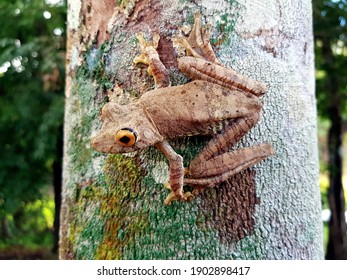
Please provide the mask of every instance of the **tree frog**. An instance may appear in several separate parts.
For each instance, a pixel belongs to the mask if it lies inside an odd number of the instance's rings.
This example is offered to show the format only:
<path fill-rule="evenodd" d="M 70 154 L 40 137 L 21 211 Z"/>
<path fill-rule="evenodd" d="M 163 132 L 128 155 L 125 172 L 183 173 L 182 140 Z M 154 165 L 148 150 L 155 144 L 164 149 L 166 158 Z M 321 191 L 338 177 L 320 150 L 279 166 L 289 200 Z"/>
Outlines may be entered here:
<path fill-rule="evenodd" d="M 194 24 L 189 37 L 176 38 L 176 42 L 185 48 L 187 55 L 178 59 L 178 68 L 193 80 L 189 83 L 171 87 L 166 68 L 161 61 L 156 49 L 160 39 L 159 35 L 154 34 L 152 42 L 147 42 L 141 33 L 138 37 L 142 53 L 134 59 L 134 63 L 144 63 L 148 65 L 148 71 L 154 78 L 157 88 L 145 93 L 135 102 L 125 105 L 120 105 L 111 101 L 103 106 L 101 116 L 103 123 L 102 127 L 92 139 L 92 147 L 99 152 L 110 153 L 128 153 L 151 146 L 158 148 L 169 159 L 170 181 L 166 186 L 172 190 L 163 203 L 168 204 L 175 200 L 184 201 L 191 201 L 202 189 L 215 186 L 224 181 L 234 174 L 243 170 L 274 154 L 274 150 L 271 144 L 264 143 L 235 150 L 229 150 L 258 122 L 262 108 L 259 97 L 265 93 L 267 88 L 265 84 L 241 75 L 233 70 L 225 67 L 218 61 L 210 43 L 210 26 L 202 26 L 200 13 L 196 13 Z M 167 140 L 192 135 L 212 135 L 213 137 L 185 170 L 182 156 L 176 153 Z M 191 192 L 184 192 L 183 185 L 190 185 L 195 189 Z"/>

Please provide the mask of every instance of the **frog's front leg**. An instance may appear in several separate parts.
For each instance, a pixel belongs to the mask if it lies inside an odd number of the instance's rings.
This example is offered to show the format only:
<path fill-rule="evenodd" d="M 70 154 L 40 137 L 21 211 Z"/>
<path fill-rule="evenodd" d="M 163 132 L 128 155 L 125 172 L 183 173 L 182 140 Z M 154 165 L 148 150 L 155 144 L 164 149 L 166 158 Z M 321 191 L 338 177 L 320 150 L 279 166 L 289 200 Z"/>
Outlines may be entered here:
<path fill-rule="evenodd" d="M 164 202 L 166 205 L 170 205 L 172 201 L 177 200 L 186 201 L 190 201 L 194 196 L 189 192 L 183 193 L 183 182 L 184 174 L 183 159 L 180 155 L 175 152 L 171 146 L 167 141 L 162 141 L 154 145 L 169 159 L 170 173 L 170 182 L 169 187 L 167 184 L 167 188 L 171 189 L 172 192 L 167 197 Z"/>
<path fill-rule="evenodd" d="M 181 156 L 177 154 L 167 141 L 155 143 L 155 147 L 159 149 L 169 160 L 170 172 L 170 182 L 165 186 L 172 191 L 165 200 L 164 203 L 168 206 L 173 200 L 190 201 L 193 197 L 191 192 L 183 193 L 183 181 L 184 175 L 183 160 Z M 161 88 L 170 86 L 170 82 L 166 68 L 160 59 L 156 49 L 157 49 L 159 43 L 160 37 L 158 34 L 154 34 L 151 42 L 146 41 L 142 33 L 137 36 L 141 50 L 141 54 L 134 59 L 134 63 L 142 63 L 148 65 L 148 73 L 154 77 L 155 84 L 157 88 Z"/>
<path fill-rule="evenodd" d="M 148 69 L 147 70 L 150 75 L 154 77 L 155 84 L 157 88 L 167 87 L 170 86 L 170 82 L 166 67 L 164 65 L 160 59 L 157 50 L 160 38 L 159 34 L 154 34 L 152 40 L 153 41 L 145 41 L 143 33 L 139 33 L 137 36 L 141 50 L 141 54 L 132 61 L 136 64 L 141 63 L 148 65 Z"/>

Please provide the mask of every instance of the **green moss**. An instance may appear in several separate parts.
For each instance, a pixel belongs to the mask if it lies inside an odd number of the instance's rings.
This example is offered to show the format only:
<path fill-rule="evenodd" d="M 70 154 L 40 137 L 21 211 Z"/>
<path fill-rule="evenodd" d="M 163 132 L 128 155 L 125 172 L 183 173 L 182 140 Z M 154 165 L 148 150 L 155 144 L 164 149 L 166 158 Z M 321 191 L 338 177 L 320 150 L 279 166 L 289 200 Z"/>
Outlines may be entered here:
<path fill-rule="evenodd" d="M 94 259 L 96 250 L 103 237 L 103 228 L 104 222 L 100 214 L 100 203 L 95 203 L 95 201 L 102 201 L 104 194 L 104 189 L 95 185 L 95 184 L 90 181 L 83 184 L 75 184 L 69 187 L 74 190 L 75 198 L 69 204 L 69 209 L 71 213 L 88 213 L 88 215 L 77 215 L 72 218 L 74 219 L 69 220 L 69 237 L 68 241 L 70 249 L 70 252 L 74 254 L 73 258 L 80 259 Z M 94 204 L 90 202 L 94 200 Z"/>
<path fill-rule="evenodd" d="M 187 22 L 184 24 L 188 24 L 192 26 L 194 25 L 195 18 L 194 14 L 196 13 L 194 12 L 195 13 L 190 13 L 185 20 Z"/>
<path fill-rule="evenodd" d="M 119 6 L 123 8 L 125 8 L 127 5 L 131 0 L 117 0 L 116 4 L 118 5 L 116 6 Z"/>
<path fill-rule="evenodd" d="M 141 234 L 148 226 L 147 212 L 142 209 L 138 211 L 133 207 L 137 200 L 141 198 L 141 170 L 136 162 L 136 158 L 131 158 L 120 155 L 108 155 L 104 168 L 105 180 L 107 187 L 106 195 L 101 199 L 101 216 L 105 218 L 104 235 L 102 241 L 99 245 L 96 255 L 96 259 L 124 259 L 123 252 L 125 246 L 130 243 L 134 243 L 134 235 Z"/>
<path fill-rule="evenodd" d="M 78 234 L 78 238 L 75 244 L 76 245 L 75 250 L 77 259 L 95 259 L 95 253 L 100 243 L 104 236 L 103 231 L 104 222 L 100 217 L 97 209 L 93 209 L 92 211 L 88 210 L 92 213 L 81 227 L 81 231 Z"/>
<path fill-rule="evenodd" d="M 253 236 L 247 236 L 238 243 L 233 253 L 233 258 L 238 259 L 259 260 L 267 259 L 267 252 L 265 252 L 266 244 L 266 240 L 262 239 L 261 237 L 252 235 Z"/>
<path fill-rule="evenodd" d="M 85 62 L 77 69 L 76 74 L 78 78 L 83 79 L 89 79 L 96 82 L 99 87 L 105 90 L 112 89 L 113 85 L 111 79 L 111 75 L 106 69 L 106 65 L 109 58 L 109 53 L 111 50 L 111 44 L 109 41 L 105 41 L 98 49 L 93 46 L 83 54 L 83 58 Z M 95 91 L 94 94 L 95 97 Z"/>
<path fill-rule="evenodd" d="M 66 202 L 68 206 L 66 221 L 64 226 L 68 227 L 69 233 L 67 243 L 63 244 L 64 250 L 69 252 L 67 258 L 88 259 L 94 259 L 98 247 L 103 238 L 104 220 L 100 213 L 100 203 L 103 199 L 105 195 L 105 181 L 102 175 L 95 174 L 93 166 L 93 158 L 99 154 L 92 150 L 90 146 L 90 141 L 92 126 L 93 122 L 99 114 L 102 105 L 95 101 L 97 87 L 94 78 L 102 79 L 103 75 L 100 69 L 105 64 L 97 62 L 99 55 L 90 50 L 89 55 L 95 57 L 89 58 L 87 62 L 77 70 L 75 79 L 72 84 L 72 89 L 67 108 L 69 110 L 68 114 L 74 117 L 69 120 L 69 134 L 67 144 L 67 153 L 70 157 L 66 167 L 70 180 L 65 187 L 66 191 L 70 195 Z"/>
<path fill-rule="evenodd" d="M 130 37 L 129 41 L 129 45 L 138 47 L 139 42 L 137 36 L 133 36 L 131 37 Z"/>
<path fill-rule="evenodd" d="M 82 116 L 81 123 L 76 124 L 72 129 L 71 133 L 69 136 L 69 148 L 67 152 L 70 156 L 73 162 L 73 166 L 71 166 L 74 172 L 78 174 L 79 176 L 83 176 L 87 172 L 90 167 L 91 163 L 91 156 L 92 152 L 89 147 L 89 133 L 91 125 L 91 120 L 89 116 Z"/>
<path fill-rule="evenodd" d="M 67 152 L 71 159 L 71 165 L 69 169 L 75 173 L 76 182 L 78 182 L 78 178 L 83 178 L 84 175 L 91 171 L 92 167 L 92 159 L 95 153 L 90 146 L 90 140 L 92 127 L 92 123 L 99 114 L 102 104 L 95 104 L 96 88 L 92 79 L 82 75 L 82 71 L 74 82 L 72 89 L 72 95 L 70 98 L 69 114 L 76 116 L 76 118 L 71 120 L 71 131 L 69 135 Z"/>
<path fill-rule="evenodd" d="M 233 0 L 225 0 L 229 5 L 231 9 L 233 9 L 236 11 L 232 14 L 228 13 L 220 14 L 220 18 L 217 22 L 215 27 L 218 31 L 219 35 L 216 37 L 212 37 L 210 42 L 214 45 L 224 45 L 222 44 L 228 45 L 231 43 L 231 39 L 236 23 L 236 22 L 239 17 L 238 9 L 236 8 L 240 5 L 237 1 Z"/>

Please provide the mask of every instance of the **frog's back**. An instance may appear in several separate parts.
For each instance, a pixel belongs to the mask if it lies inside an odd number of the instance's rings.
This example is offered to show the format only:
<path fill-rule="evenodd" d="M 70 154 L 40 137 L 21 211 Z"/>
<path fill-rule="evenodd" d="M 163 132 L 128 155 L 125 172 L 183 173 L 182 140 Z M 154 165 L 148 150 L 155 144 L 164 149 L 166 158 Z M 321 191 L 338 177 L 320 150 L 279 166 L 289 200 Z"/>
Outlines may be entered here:
<path fill-rule="evenodd" d="M 224 126 L 234 119 L 247 116 L 261 109 L 261 105 L 258 98 L 250 93 L 238 90 L 231 90 L 216 84 L 200 80 L 196 80 L 187 84 L 179 86 L 162 88 L 147 92 L 139 99 L 138 103 L 142 106 L 154 123 L 161 134 L 167 138 L 173 138 L 181 136 L 204 135 L 212 134 L 223 129 Z"/>

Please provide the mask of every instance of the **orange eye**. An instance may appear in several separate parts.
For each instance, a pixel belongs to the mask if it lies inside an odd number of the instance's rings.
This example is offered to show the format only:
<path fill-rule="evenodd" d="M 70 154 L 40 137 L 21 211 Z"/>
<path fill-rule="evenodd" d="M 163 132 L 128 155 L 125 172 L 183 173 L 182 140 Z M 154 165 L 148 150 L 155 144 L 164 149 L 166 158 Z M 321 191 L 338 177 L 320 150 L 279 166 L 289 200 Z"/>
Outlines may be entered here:
<path fill-rule="evenodd" d="M 137 139 L 137 134 L 133 129 L 129 128 L 121 128 L 117 133 L 115 137 L 116 142 L 120 145 L 125 147 L 129 147 L 134 145 L 136 143 Z"/>

